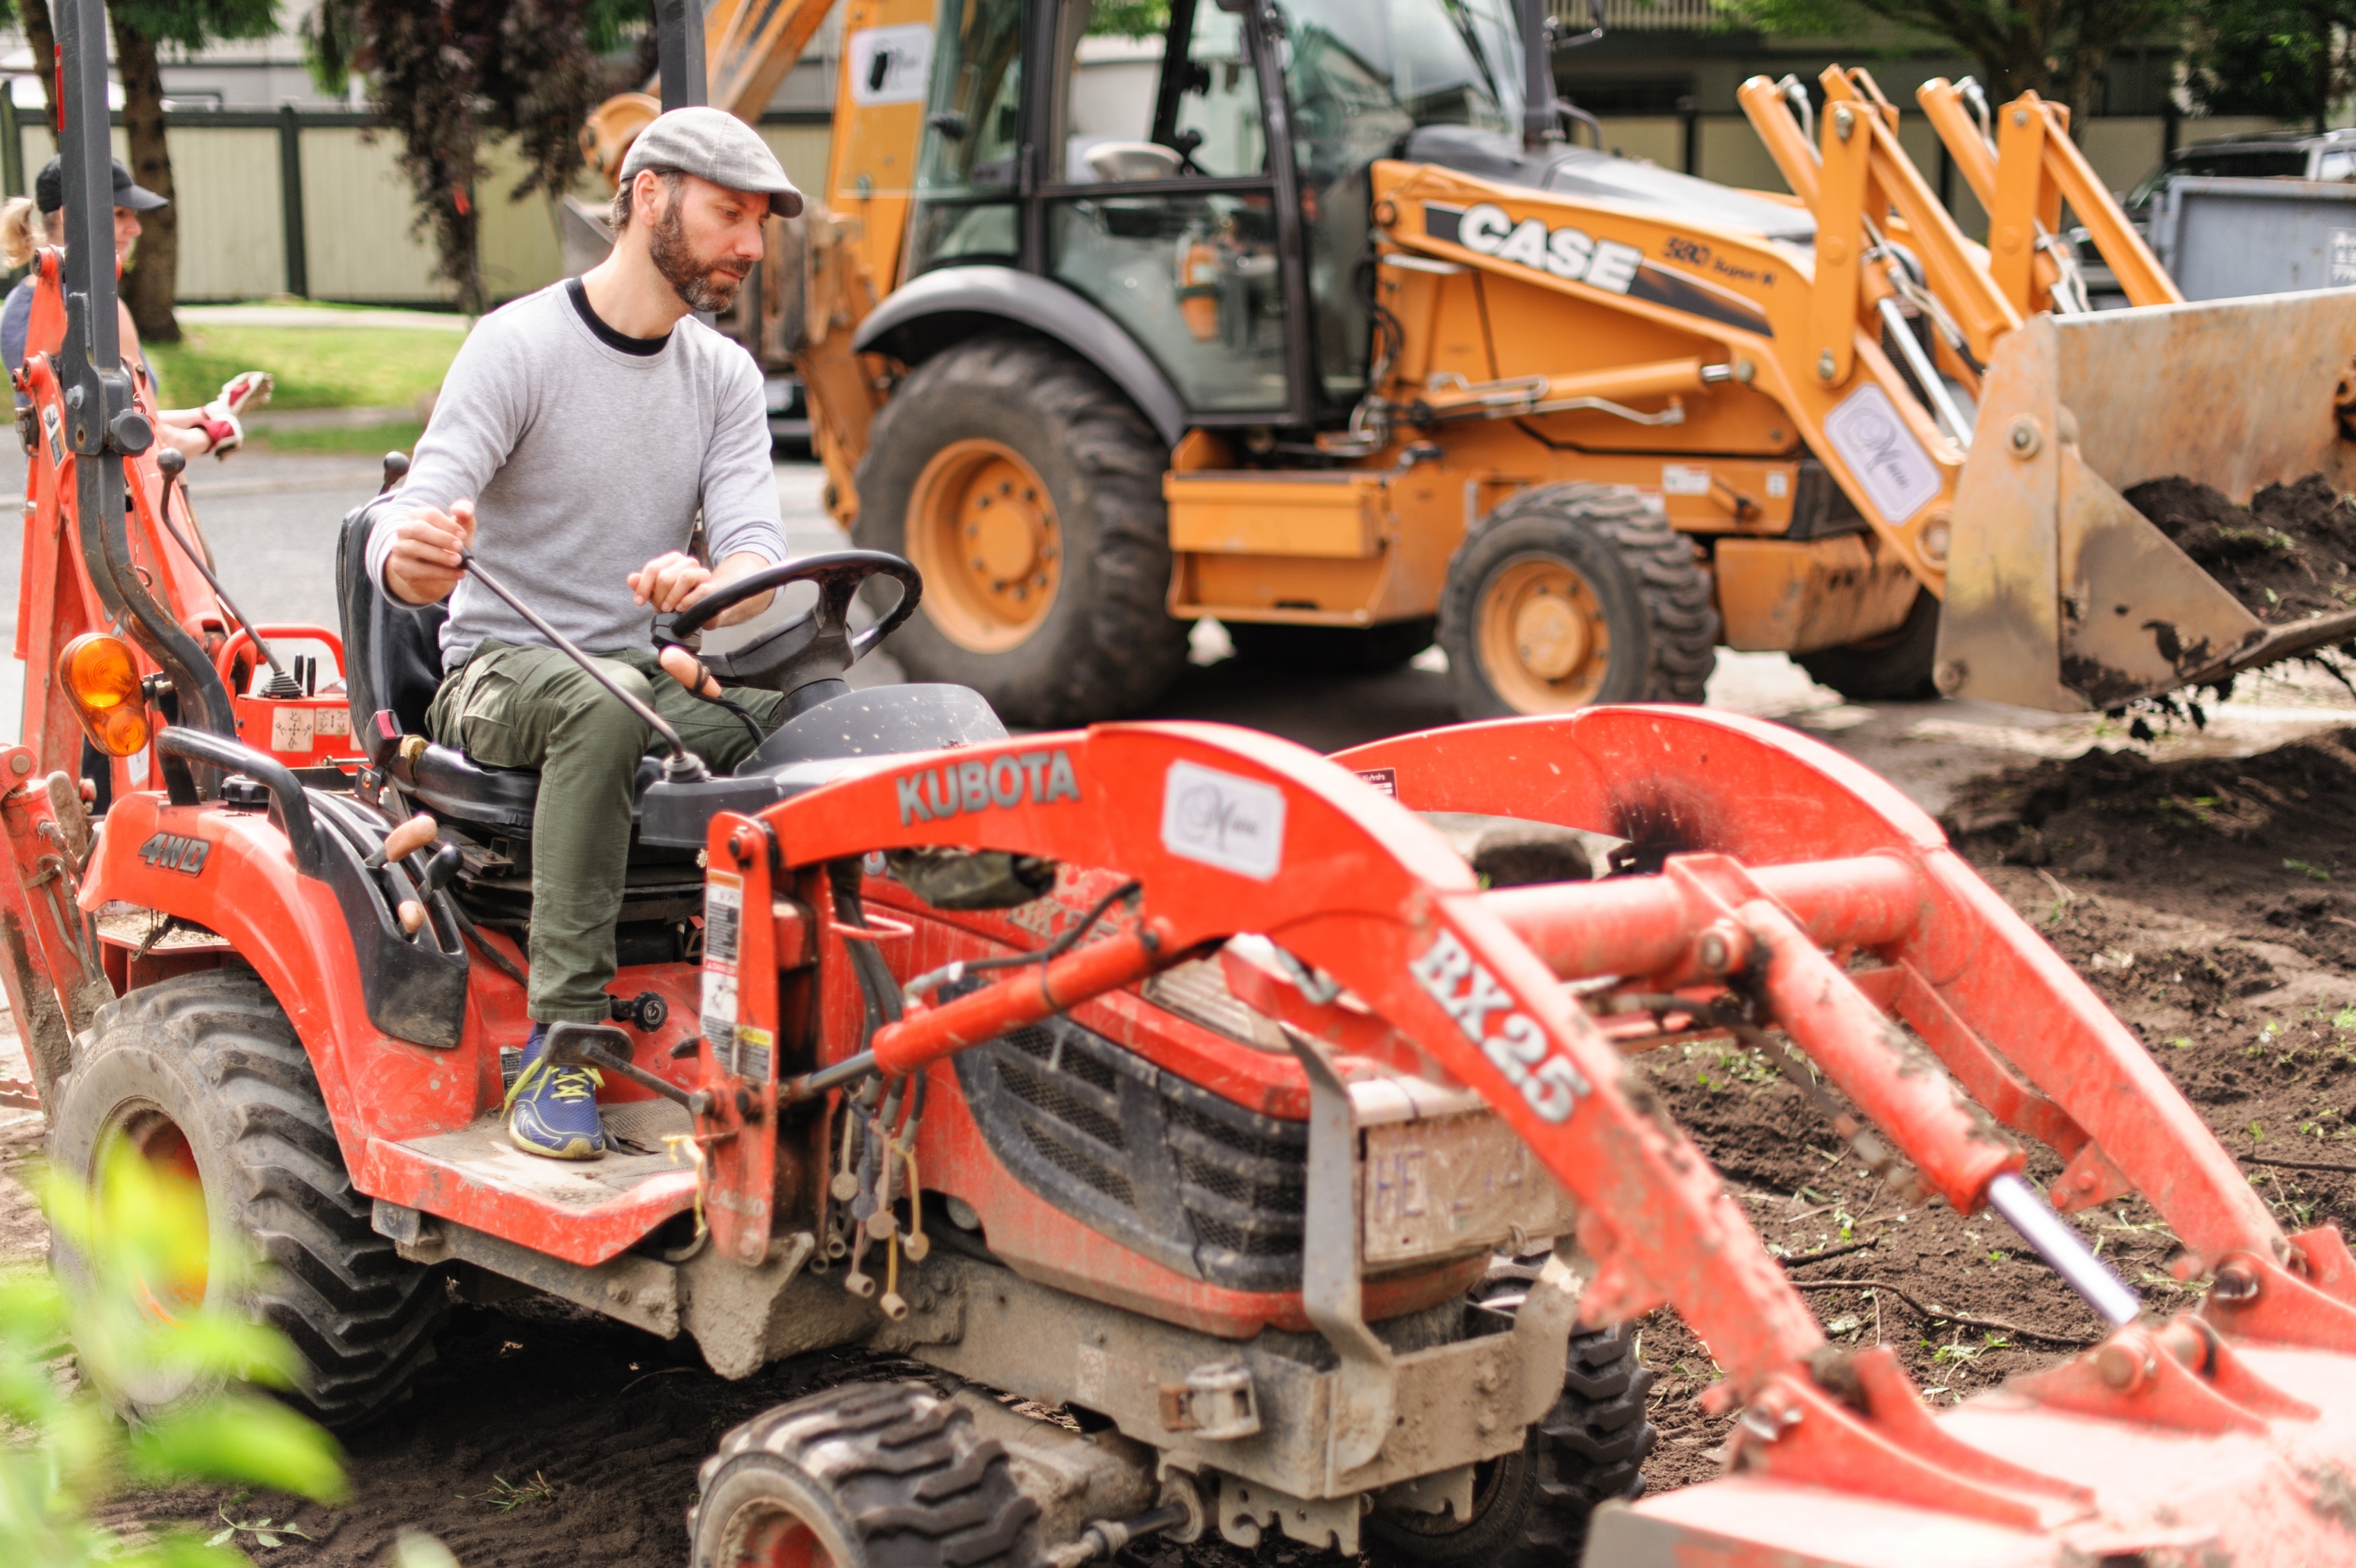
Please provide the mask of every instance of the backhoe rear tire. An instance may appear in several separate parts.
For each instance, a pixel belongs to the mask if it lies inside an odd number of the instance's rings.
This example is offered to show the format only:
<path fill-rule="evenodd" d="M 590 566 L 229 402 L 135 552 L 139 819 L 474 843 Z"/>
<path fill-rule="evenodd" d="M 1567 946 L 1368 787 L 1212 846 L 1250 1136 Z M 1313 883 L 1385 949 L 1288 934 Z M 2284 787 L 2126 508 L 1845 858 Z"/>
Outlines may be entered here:
<path fill-rule="evenodd" d="M 858 545 L 907 556 L 925 577 L 921 608 L 892 639 L 890 649 L 911 679 L 960 683 L 979 691 L 1010 725 L 1055 727 L 1118 716 L 1153 700 L 1186 666 L 1187 628 L 1165 610 L 1171 563 L 1162 483 L 1169 450 L 1135 406 L 1100 373 L 1064 350 L 1036 337 L 993 334 L 951 346 L 914 368 L 877 415 L 859 474 Z"/>
<path fill-rule="evenodd" d="M 1906 617 L 1895 630 L 1859 644 L 1798 655 L 1795 661 L 1812 679 L 1854 701 L 1928 701 L 1940 696 L 1933 678 L 1941 603 L 1926 589 L 1919 591 Z"/>
<path fill-rule="evenodd" d="M 1562 1395 L 1545 1419 L 1530 1429 L 1523 1450 L 1476 1466 L 1472 1518 L 1379 1508 L 1362 1527 L 1366 1556 L 1381 1568 L 1541 1568 L 1577 1561 L 1593 1509 L 1608 1499 L 1634 1499 L 1644 1492 L 1642 1463 L 1657 1443 L 1657 1432 L 1645 1416 L 1646 1398 L 1655 1377 L 1637 1361 L 1633 1324 L 1573 1334 Z"/>
<path fill-rule="evenodd" d="M 1714 662 L 1719 625 L 1710 577 L 1691 542 L 1672 529 L 1659 507 L 1632 489 L 1588 483 L 1562 483 L 1529 488 L 1502 504 L 1460 546 L 1449 564 L 1441 602 L 1438 631 L 1458 711 L 1467 720 L 1567 710 L 1599 703 L 1647 701 L 1700 702 Z"/>
<path fill-rule="evenodd" d="M 312 1067 L 283 1009 L 251 972 L 221 970 L 183 975 L 134 991 L 105 1007 L 60 1086 L 51 1123 L 50 1152 L 60 1174 L 88 1184 L 111 1146 L 124 1141 L 158 1167 L 200 1182 L 216 1251 L 239 1247 L 259 1254 L 263 1266 L 236 1298 L 227 1273 L 212 1269 L 204 1286 L 205 1304 L 234 1306 L 281 1331 L 293 1344 L 300 1362 L 292 1402 L 331 1428 L 357 1427 L 393 1404 L 434 1354 L 434 1333 L 446 1313 L 447 1294 L 439 1271 L 405 1261 L 370 1227 L 371 1201 L 353 1191 Z M 108 1393 L 133 1414 L 160 1414 L 202 1396 L 212 1386 L 188 1374 L 156 1374 L 151 1380 Z M 69 1291 L 87 1282 L 81 1261 L 61 1244 L 53 1242 L 53 1261 Z"/>
<path fill-rule="evenodd" d="M 840 1386 L 776 1408 L 728 1432 L 698 1473 L 698 1499 L 688 1513 L 693 1568 L 1026 1568 L 1038 1559 L 1037 1503 L 1019 1492 L 1007 1454 L 997 1441 L 981 1437 L 969 1413 L 923 1383 L 896 1381 Z"/>

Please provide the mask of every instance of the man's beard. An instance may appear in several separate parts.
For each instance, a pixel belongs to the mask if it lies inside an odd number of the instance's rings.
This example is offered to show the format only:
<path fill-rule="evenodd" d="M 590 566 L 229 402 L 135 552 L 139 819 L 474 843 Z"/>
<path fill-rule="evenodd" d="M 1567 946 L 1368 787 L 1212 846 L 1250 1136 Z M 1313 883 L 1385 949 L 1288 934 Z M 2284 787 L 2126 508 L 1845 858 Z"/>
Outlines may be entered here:
<path fill-rule="evenodd" d="M 694 253 L 675 202 L 655 220 L 650 242 L 650 256 L 658 270 L 692 311 L 715 314 L 728 309 L 752 267 L 750 262 L 701 257 Z M 714 273 L 727 274 L 727 281 L 715 280 Z"/>

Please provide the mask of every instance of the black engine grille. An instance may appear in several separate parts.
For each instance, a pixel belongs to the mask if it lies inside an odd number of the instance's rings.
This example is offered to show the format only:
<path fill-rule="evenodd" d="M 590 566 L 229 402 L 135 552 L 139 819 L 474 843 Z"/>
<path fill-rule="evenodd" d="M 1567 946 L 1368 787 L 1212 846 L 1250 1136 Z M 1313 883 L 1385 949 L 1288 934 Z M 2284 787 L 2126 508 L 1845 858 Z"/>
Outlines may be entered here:
<path fill-rule="evenodd" d="M 1229 1288 L 1264 1291 L 1299 1289 L 1306 1159 L 1306 1124 L 1256 1115 L 1181 1079 L 1067 1019 L 1057 1018 L 1009 1034 L 955 1057 L 961 1087 L 993 1152 L 1034 1192 L 1118 1241 L 1186 1275 Z"/>

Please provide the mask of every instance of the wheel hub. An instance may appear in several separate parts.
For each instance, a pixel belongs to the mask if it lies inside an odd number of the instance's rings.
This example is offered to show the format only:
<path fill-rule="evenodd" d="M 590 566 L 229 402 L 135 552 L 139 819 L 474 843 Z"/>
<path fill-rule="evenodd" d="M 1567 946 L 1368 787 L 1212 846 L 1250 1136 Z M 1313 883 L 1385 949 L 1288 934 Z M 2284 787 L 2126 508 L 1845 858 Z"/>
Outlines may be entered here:
<path fill-rule="evenodd" d="M 1542 585 L 1524 600 L 1515 612 L 1514 633 L 1522 662 L 1542 679 L 1554 682 L 1571 672 L 1581 662 L 1590 640 L 1584 617 L 1574 604 Z"/>
<path fill-rule="evenodd" d="M 976 652 L 1003 652 L 1026 641 L 1044 619 L 1059 586 L 1062 541 L 1054 505 L 1044 481 L 1021 454 L 999 441 L 976 438 L 950 443 L 934 455 L 919 477 L 910 499 L 906 527 L 908 556 L 924 575 L 927 590 L 922 611 L 956 644 Z"/>
<path fill-rule="evenodd" d="M 1599 594 L 1585 575 L 1558 555 L 1534 553 L 1509 560 L 1489 578 L 1481 594 L 1477 614 L 1477 647 L 1491 686 L 1520 712 L 1563 711 L 1595 701 L 1611 665 L 1612 637 Z"/>

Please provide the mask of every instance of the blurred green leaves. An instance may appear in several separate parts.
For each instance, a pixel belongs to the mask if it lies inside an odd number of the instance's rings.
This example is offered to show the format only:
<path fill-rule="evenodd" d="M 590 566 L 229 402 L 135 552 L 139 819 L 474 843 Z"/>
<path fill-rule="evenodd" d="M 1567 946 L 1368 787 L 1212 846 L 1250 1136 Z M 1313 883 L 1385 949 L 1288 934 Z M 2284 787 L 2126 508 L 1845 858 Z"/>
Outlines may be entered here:
<path fill-rule="evenodd" d="M 88 1522 L 91 1507 L 128 1485 L 196 1479 L 234 1481 L 332 1502 L 345 1494 L 340 1455 L 329 1434 L 292 1410 L 243 1385 L 289 1386 L 295 1364 L 292 1349 L 273 1330 L 247 1321 L 235 1307 L 253 1266 L 234 1238 L 210 1234 L 201 1192 L 119 1143 L 104 1164 L 95 1191 L 53 1176 L 39 1183 L 66 1283 L 31 1268 L 0 1275 L 0 1553 L 13 1568 L 244 1568 L 245 1554 L 180 1531 L 133 1543 Z M 160 1402 L 134 1427 L 114 1414 L 115 1397 L 134 1394 Z M 77 1387 L 62 1375 L 61 1361 L 71 1352 L 81 1374 Z"/>

